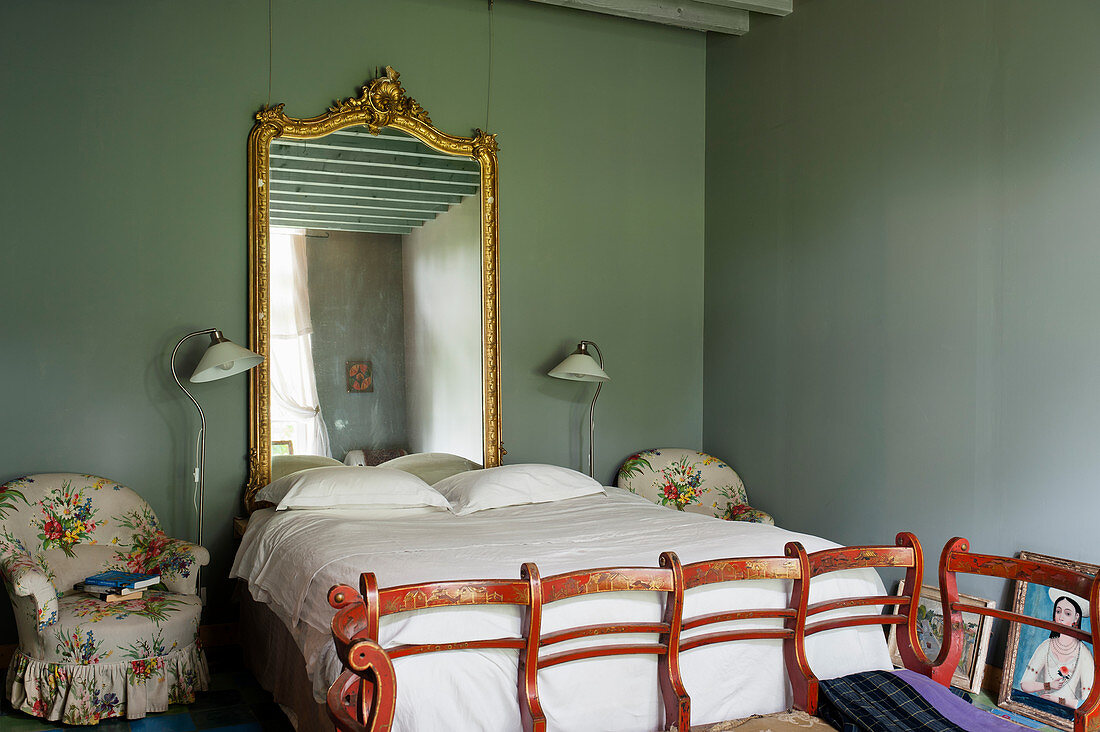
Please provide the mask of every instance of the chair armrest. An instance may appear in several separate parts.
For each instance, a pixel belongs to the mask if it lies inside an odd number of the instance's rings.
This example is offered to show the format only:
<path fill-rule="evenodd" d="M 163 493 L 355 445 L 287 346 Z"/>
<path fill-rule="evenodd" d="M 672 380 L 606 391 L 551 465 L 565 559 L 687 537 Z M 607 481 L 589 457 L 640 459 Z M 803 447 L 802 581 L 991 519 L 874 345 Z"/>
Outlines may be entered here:
<path fill-rule="evenodd" d="M 774 519 L 767 513 L 761 510 L 753 508 L 747 504 L 729 505 L 723 519 L 730 521 L 739 521 L 774 525 Z"/>
<path fill-rule="evenodd" d="M 208 565 L 210 556 L 208 550 L 201 546 L 179 539 L 171 538 L 161 531 L 150 547 L 150 551 L 146 558 L 145 571 L 149 573 L 159 573 L 164 584 L 168 591 L 181 594 L 195 594 L 197 590 L 198 567 Z"/>
<path fill-rule="evenodd" d="M 0 539 L 0 575 L 11 587 L 13 594 L 19 597 L 28 597 L 33 600 L 36 622 L 39 629 L 43 629 L 56 621 L 58 612 L 58 593 L 44 564 L 27 552 L 20 541 L 9 542 Z"/>

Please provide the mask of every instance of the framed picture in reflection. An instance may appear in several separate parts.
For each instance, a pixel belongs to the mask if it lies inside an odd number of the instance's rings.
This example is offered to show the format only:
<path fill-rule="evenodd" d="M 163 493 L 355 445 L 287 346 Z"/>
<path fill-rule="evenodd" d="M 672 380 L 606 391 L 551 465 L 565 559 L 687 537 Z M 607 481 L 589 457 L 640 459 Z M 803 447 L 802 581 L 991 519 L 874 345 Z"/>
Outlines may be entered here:
<path fill-rule="evenodd" d="M 346 361 L 346 381 L 348 393 L 365 393 L 374 391 L 373 384 L 372 363 L 368 360 L 362 361 Z"/>

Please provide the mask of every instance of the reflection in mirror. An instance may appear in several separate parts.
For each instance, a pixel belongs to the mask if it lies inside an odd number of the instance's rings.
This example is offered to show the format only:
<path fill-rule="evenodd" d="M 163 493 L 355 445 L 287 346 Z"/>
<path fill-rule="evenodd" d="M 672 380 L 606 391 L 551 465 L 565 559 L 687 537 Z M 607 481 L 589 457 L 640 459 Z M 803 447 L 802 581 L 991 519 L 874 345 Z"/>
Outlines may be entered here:
<path fill-rule="evenodd" d="M 480 166 L 474 159 L 434 151 L 418 139 L 391 128 L 374 135 L 362 125 L 307 139 L 275 138 L 270 145 L 270 418 L 272 453 L 323 455 L 353 464 L 374 464 L 406 452 L 449 452 L 480 463 L 484 454 L 482 367 L 482 240 L 479 191 Z"/>
<path fill-rule="evenodd" d="M 260 108 L 248 140 L 249 347 L 267 358 L 249 373 L 249 477 L 244 492 L 244 507 L 251 513 L 264 505 L 255 495 L 275 477 L 273 454 L 295 455 L 279 461 L 281 470 L 336 463 L 345 458 L 374 462 L 387 456 L 382 451 L 451 452 L 489 468 L 500 465 L 504 453 L 500 414 L 497 142 L 495 136 L 475 129 L 470 137 L 452 135 L 434 127 L 426 110 L 405 92 L 394 69 L 386 66 L 353 97 L 337 101 L 325 112 L 310 118 L 287 117 L 282 104 Z"/>

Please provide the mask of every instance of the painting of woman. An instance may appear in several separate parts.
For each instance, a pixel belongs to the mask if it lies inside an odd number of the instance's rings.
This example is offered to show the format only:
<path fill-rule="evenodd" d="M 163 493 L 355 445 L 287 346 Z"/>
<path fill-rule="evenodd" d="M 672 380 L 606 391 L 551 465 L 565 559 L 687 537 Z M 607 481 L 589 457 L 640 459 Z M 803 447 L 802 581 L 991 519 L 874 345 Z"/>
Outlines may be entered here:
<path fill-rule="evenodd" d="M 1043 628 L 1020 623 L 1009 623 L 1004 672 L 998 698 L 998 707 L 1061 730 L 1072 730 L 1076 713 L 1093 691 L 1094 678 L 1098 673 L 1096 652 L 1091 642 L 1078 640 L 1091 637 L 1091 613 L 1090 602 L 1078 595 L 1035 582 L 1016 580 L 1012 609 L 1014 613 L 1043 621 L 1049 627 Z M 1021 550 L 1019 559 L 1050 565 L 1073 573 L 1089 581 L 1100 572 L 1099 566 Z"/>
<path fill-rule="evenodd" d="M 1089 694 L 1094 682 L 1094 664 L 1092 655 L 1086 644 L 1071 636 L 1052 631 L 1050 637 L 1040 643 L 1032 655 L 1025 668 L 1019 684 L 1020 689 L 1070 708 L 1077 708 Z M 1049 592 L 1053 605 L 1053 621 L 1060 625 L 1080 629 L 1087 602 L 1051 588 Z"/>

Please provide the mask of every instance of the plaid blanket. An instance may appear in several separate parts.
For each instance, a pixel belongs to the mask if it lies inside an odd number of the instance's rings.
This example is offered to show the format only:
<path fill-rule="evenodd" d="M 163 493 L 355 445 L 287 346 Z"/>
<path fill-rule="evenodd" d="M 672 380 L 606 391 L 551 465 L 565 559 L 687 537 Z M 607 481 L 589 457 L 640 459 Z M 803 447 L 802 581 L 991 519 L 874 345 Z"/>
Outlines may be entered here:
<path fill-rule="evenodd" d="M 964 729 L 949 720 L 895 673 L 887 671 L 869 671 L 820 682 L 818 716 L 842 732 L 953 732 Z"/>

